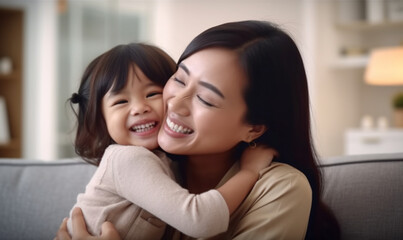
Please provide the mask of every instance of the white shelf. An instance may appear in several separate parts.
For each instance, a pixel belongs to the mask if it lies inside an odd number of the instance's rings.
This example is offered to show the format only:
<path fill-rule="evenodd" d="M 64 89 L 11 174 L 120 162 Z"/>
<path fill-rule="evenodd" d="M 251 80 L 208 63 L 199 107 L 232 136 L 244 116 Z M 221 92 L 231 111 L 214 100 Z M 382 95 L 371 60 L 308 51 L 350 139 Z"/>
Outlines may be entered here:
<path fill-rule="evenodd" d="M 388 34 L 396 32 L 401 32 L 403 28 L 403 20 L 396 21 L 392 21 L 384 20 L 386 21 L 373 23 L 368 21 L 356 21 L 336 23 L 335 26 L 337 30 L 341 31 L 340 34 L 345 34 L 343 33 L 349 32 L 353 35 L 358 36 L 364 32 L 369 33 L 372 35 L 380 34 L 384 30 L 388 30 Z M 356 56 L 351 56 L 345 57 L 341 56 L 333 60 L 330 67 L 337 69 L 364 69 L 368 63 L 369 57 L 368 55 L 358 55 Z M 380 46 L 372 46 L 369 48 L 376 47 L 382 47 L 382 43 Z M 350 43 L 349 46 L 353 46 L 355 45 Z M 364 46 L 367 48 L 370 46 Z M 366 44 L 361 44 L 361 46 L 364 45 Z M 358 42 L 358 47 L 360 45 Z"/>
<path fill-rule="evenodd" d="M 403 27 L 403 21 L 388 21 L 373 23 L 366 21 L 353 21 L 355 22 L 337 23 L 336 26 L 339 30 L 358 31 L 370 31 L 374 30 L 374 31 L 387 28 L 399 28 Z"/>
<path fill-rule="evenodd" d="M 371 129 L 367 130 L 361 129 L 348 129 L 345 133 L 345 154 L 349 155 L 362 154 L 389 153 L 403 152 L 403 129 L 399 128 L 392 128 L 390 129 Z"/>
<path fill-rule="evenodd" d="M 332 63 L 332 67 L 338 69 L 344 69 L 349 68 L 353 69 L 354 68 L 356 69 L 361 68 L 365 68 L 368 63 L 369 57 L 366 55 L 362 55 L 364 56 L 357 56 L 345 57 L 341 57 L 336 60 Z"/>

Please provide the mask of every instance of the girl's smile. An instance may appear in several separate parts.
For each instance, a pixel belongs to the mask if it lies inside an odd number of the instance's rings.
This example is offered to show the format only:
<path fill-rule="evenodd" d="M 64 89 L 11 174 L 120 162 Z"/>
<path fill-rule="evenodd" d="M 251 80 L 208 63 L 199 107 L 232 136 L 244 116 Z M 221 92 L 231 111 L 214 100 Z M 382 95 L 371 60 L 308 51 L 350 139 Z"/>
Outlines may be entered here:
<path fill-rule="evenodd" d="M 130 129 L 133 133 L 141 136 L 145 136 L 154 133 L 157 129 L 158 131 L 159 121 L 147 120 L 145 121 L 141 121 L 144 123 L 136 123 L 131 126 Z"/>

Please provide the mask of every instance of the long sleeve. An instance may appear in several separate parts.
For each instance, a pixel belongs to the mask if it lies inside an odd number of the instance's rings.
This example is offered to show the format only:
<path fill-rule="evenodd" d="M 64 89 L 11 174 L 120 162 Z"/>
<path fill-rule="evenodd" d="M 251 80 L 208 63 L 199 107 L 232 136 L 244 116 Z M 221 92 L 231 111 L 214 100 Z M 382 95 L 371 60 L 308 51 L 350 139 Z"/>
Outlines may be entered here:
<path fill-rule="evenodd" d="M 196 237 L 209 237 L 220 233 L 226 231 L 229 223 L 229 211 L 224 199 L 217 190 L 213 190 L 200 194 L 191 194 L 172 179 L 173 175 L 169 167 L 169 160 L 166 158 L 161 158 L 143 147 L 113 145 L 106 150 L 105 157 L 108 158 L 108 164 L 107 171 L 112 171 L 114 183 L 118 194 L 142 208 L 153 214 L 168 224 L 189 236 Z"/>

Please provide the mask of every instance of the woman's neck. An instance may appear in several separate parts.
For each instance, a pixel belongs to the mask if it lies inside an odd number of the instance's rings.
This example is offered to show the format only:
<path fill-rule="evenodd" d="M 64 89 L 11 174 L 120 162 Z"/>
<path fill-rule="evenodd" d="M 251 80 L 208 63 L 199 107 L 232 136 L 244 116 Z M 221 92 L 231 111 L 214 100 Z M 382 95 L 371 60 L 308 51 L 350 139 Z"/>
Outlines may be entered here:
<path fill-rule="evenodd" d="M 185 162 L 184 168 L 186 175 L 186 185 L 188 190 L 192 193 L 201 193 L 215 188 L 220 181 L 236 160 L 234 156 L 231 152 L 227 152 L 223 154 L 209 155 L 205 155 L 189 156 Z"/>

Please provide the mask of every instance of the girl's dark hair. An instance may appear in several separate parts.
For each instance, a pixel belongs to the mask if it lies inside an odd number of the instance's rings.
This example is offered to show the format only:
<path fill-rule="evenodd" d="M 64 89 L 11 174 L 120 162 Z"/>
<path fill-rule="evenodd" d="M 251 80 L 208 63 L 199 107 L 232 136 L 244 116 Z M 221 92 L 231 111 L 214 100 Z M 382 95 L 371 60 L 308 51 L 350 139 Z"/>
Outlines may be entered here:
<path fill-rule="evenodd" d="M 261 21 L 243 21 L 227 23 L 214 27 L 203 32 L 193 39 L 179 59 L 178 63 L 202 49 L 218 47 L 234 50 L 239 56 L 240 63 L 248 77 L 248 85 L 244 93 L 244 97 L 247 104 L 246 122 L 253 124 L 264 124 L 269 129 L 255 141 L 275 148 L 280 155 L 276 160 L 293 166 L 305 174 L 312 188 L 312 205 L 306 239 L 339 238 L 339 228 L 334 216 L 321 200 L 322 184 L 320 171 L 317 164 L 317 157 L 311 136 L 309 99 L 307 79 L 302 58 L 294 41 L 287 33 L 272 23 Z"/>
<path fill-rule="evenodd" d="M 73 94 L 68 100 L 78 120 L 77 131 L 75 141 L 75 150 L 78 155 L 91 164 L 98 165 L 105 150 L 113 141 L 108 132 L 102 112 L 102 99 L 107 92 L 112 88 L 112 92 L 117 92 L 125 87 L 130 69 L 134 69 L 134 65 L 138 67 L 149 79 L 160 86 L 164 86 L 168 79 L 172 76 L 176 69 L 176 65 L 173 59 L 161 49 L 150 45 L 139 43 L 129 43 L 131 44 L 119 45 L 104 53 L 93 60 L 87 67 L 82 77 L 78 92 Z M 78 112 L 74 111 L 73 104 L 78 103 Z"/>

